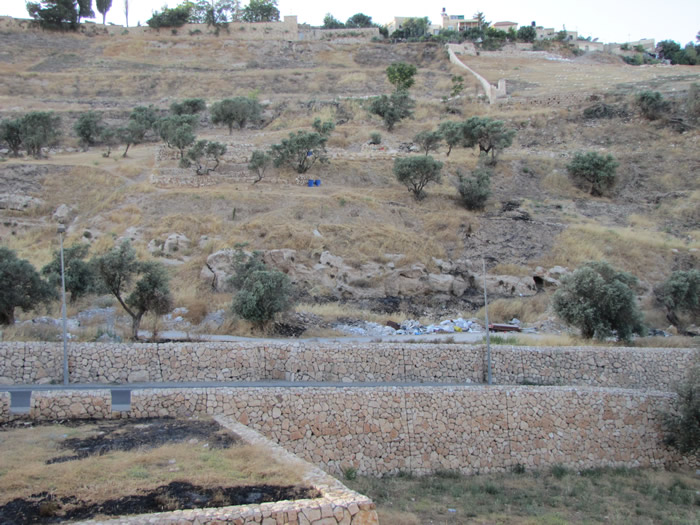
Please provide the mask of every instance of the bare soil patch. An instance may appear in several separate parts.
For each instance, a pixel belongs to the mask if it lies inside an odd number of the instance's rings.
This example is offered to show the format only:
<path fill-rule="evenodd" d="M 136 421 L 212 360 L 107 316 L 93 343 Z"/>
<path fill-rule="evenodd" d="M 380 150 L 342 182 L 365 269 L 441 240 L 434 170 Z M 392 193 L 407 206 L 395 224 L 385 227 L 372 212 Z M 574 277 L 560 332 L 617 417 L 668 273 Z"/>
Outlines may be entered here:
<path fill-rule="evenodd" d="M 318 497 L 317 490 L 303 486 L 300 473 L 294 472 L 289 466 L 270 461 L 264 449 L 245 444 L 234 434 L 208 419 L 136 419 L 128 420 L 75 421 L 45 424 L 18 422 L 0 427 L 0 524 L 47 523 L 198 508 L 226 506 Z"/>

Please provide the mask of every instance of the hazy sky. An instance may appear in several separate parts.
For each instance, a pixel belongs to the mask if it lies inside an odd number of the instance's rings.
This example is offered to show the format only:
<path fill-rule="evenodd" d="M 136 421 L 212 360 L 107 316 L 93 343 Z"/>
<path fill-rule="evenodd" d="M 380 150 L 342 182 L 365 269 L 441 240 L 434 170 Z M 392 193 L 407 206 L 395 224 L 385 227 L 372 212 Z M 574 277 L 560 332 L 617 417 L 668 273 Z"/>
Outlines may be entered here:
<path fill-rule="evenodd" d="M 668 0 L 660 2 L 655 0 L 587 0 L 583 1 L 551 0 L 502 0 L 498 2 L 467 2 L 445 1 L 435 4 L 413 0 L 386 0 L 379 2 L 375 0 L 356 0 L 350 4 L 346 2 L 307 0 L 278 0 L 278 6 L 282 15 L 297 15 L 300 23 L 320 25 L 325 14 L 329 12 L 337 19 L 344 21 L 355 13 L 361 12 L 372 17 L 374 22 L 381 24 L 387 23 L 395 16 L 426 16 L 434 23 L 439 22 L 441 10 L 444 6 L 449 14 L 471 16 L 481 9 L 489 21 L 512 21 L 524 26 L 534 21 L 543 26 L 578 31 L 581 36 L 591 36 L 605 42 L 621 42 L 643 38 L 672 39 L 684 44 L 694 40 L 700 28 L 700 0 Z M 182 0 L 129 0 L 129 25 L 136 25 L 139 20 L 143 25 L 154 10 L 159 10 L 165 5 L 172 7 L 180 4 Z M 0 0 L 0 15 L 27 17 L 24 0 Z M 113 0 L 113 5 L 107 16 L 107 22 L 124 25 L 124 0 Z M 244 6 L 248 0 L 241 0 Z"/>

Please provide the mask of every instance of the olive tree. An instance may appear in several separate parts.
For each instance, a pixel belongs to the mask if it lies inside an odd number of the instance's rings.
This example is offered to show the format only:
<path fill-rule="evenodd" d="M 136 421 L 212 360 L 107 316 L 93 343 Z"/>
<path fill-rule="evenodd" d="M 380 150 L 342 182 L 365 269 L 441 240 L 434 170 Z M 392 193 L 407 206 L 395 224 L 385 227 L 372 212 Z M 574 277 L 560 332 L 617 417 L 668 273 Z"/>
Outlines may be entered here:
<path fill-rule="evenodd" d="M 122 156 L 126 157 L 130 146 L 140 144 L 145 141 L 149 131 L 153 129 L 158 119 L 158 116 L 153 106 L 138 106 L 132 110 L 126 127 L 119 128 L 116 132 L 120 142 L 126 145 L 125 151 Z"/>
<path fill-rule="evenodd" d="M 370 103 L 369 112 L 378 116 L 382 119 L 387 128 L 387 130 L 391 132 L 396 124 L 402 120 L 413 116 L 413 109 L 415 106 L 415 101 L 411 99 L 405 90 L 396 91 L 389 95 L 384 94 L 373 98 Z"/>
<path fill-rule="evenodd" d="M 206 175 L 216 170 L 220 164 L 221 158 L 226 152 L 227 148 L 226 145 L 218 142 L 203 140 L 198 140 L 188 151 L 186 157 L 182 158 L 180 164 L 183 167 L 188 167 L 194 164 L 197 175 Z"/>
<path fill-rule="evenodd" d="M 433 131 L 425 130 L 427 131 L 422 131 L 415 135 L 413 141 L 418 144 L 427 156 L 431 151 L 438 151 L 443 139 L 442 134 L 438 131 Z"/>
<path fill-rule="evenodd" d="M 196 117 L 193 115 L 186 114 L 182 115 L 173 115 L 162 118 L 156 122 L 155 127 L 161 137 L 168 147 L 178 150 L 180 159 L 184 159 L 184 152 L 186 148 L 193 144 L 196 139 L 194 131 L 196 124 Z"/>
<path fill-rule="evenodd" d="M 168 284 L 168 277 L 163 265 L 153 262 L 142 262 L 137 259 L 135 252 L 128 241 L 124 242 L 107 253 L 94 259 L 93 263 L 99 276 L 107 290 L 114 296 L 132 320 L 132 340 L 138 340 L 138 332 L 142 318 L 148 312 L 159 314 L 166 314 L 173 306 Z"/>
<path fill-rule="evenodd" d="M 0 245 L 0 325 L 10 325 L 15 323 L 15 309 L 31 310 L 52 298 L 53 294 L 50 286 L 42 279 L 37 271 L 27 260 L 19 259 L 14 251 Z"/>
<path fill-rule="evenodd" d="M 700 270 L 693 269 L 686 271 L 675 271 L 658 287 L 654 290 L 657 301 L 666 311 L 666 316 L 670 323 L 677 328 L 682 329 L 685 324 L 679 317 L 680 314 L 688 314 L 696 319 L 700 318 Z"/>
<path fill-rule="evenodd" d="M 402 62 L 396 62 L 387 67 L 386 72 L 389 82 L 394 86 L 397 91 L 403 91 L 407 90 L 414 85 L 415 81 L 414 77 L 417 73 L 417 69 L 415 65 L 409 64 Z"/>
<path fill-rule="evenodd" d="M 261 150 L 256 150 L 252 152 L 248 166 L 248 170 L 255 174 L 257 178 L 253 182 L 255 185 L 263 179 L 265 172 L 272 162 L 272 158 L 269 153 Z"/>
<path fill-rule="evenodd" d="M 505 122 L 485 117 L 473 117 L 462 123 L 463 135 L 463 143 L 465 147 L 471 147 L 478 146 L 481 155 L 491 153 L 491 164 L 496 164 L 496 156 L 498 152 L 512 145 L 516 132 L 505 128 Z"/>
<path fill-rule="evenodd" d="M 610 336 L 615 331 L 619 340 L 629 341 L 633 333 L 642 334 L 644 330 L 641 316 L 633 289 L 637 283 L 637 278 L 628 273 L 617 270 L 605 261 L 587 262 L 571 274 L 563 278 L 562 283 L 553 296 L 552 303 L 555 312 L 565 323 L 578 327 L 583 337 L 603 339 Z"/>
<path fill-rule="evenodd" d="M 614 185 L 616 181 L 616 170 L 619 164 L 610 154 L 606 155 L 602 155 L 595 152 L 590 152 L 582 153 L 580 152 L 575 154 L 573 159 L 566 167 L 568 173 L 575 185 L 590 192 L 594 196 L 601 196 L 607 193 Z"/>
<path fill-rule="evenodd" d="M 293 132 L 279 144 L 272 145 L 270 151 L 275 167 L 289 166 L 301 175 L 310 170 L 316 162 L 327 163 L 326 146 L 330 133 L 334 128 L 333 122 L 322 123 L 319 118 L 313 124 L 314 132 L 303 131 Z"/>
<path fill-rule="evenodd" d="M 61 134 L 61 118 L 52 112 L 47 112 L 36 111 L 25 114 L 20 120 L 20 131 L 22 142 L 28 154 L 32 155 L 36 158 L 40 158 L 42 149 L 56 144 Z"/>
<path fill-rule="evenodd" d="M 257 122 L 260 118 L 262 109 L 260 105 L 256 100 L 245 97 L 237 97 L 230 99 L 225 99 L 212 105 L 210 111 L 213 124 L 223 124 L 229 127 L 229 133 L 231 135 L 235 124 L 240 129 L 244 128 L 248 122 Z"/>
<path fill-rule="evenodd" d="M 426 155 L 420 156 L 396 158 L 394 163 L 393 172 L 399 182 L 405 185 L 410 193 L 412 193 L 416 200 L 422 200 L 425 196 L 424 187 L 431 182 L 438 183 L 441 181 L 441 171 L 443 163 L 435 160 L 430 156 Z"/>
<path fill-rule="evenodd" d="M 97 277 L 92 266 L 85 259 L 89 250 L 89 246 L 85 244 L 75 244 L 64 249 L 64 265 L 65 287 L 66 291 L 70 294 L 70 302 L 72 303 L 89 293 L 96 291 L 98 287 Z M 61 288 L 61 268 L 60 251 L 55 250 L 51 262 L 44 266 L 41 271 L 51 286 L 55 289 Z"/>
<path fill-rule="evenodd" d="M 462 123 L 453 121 L 446 121 L 439 124 L 438 131 L 448 147 L 447 155 L 448 157 L 455 146 L 461 145 L 464 141 L 463 128 Z"/>
<path fill-rule="evenodd" d="M 101 112 L 89 111 L 80 115 L 73 128 L 76 134 L 79 138 L 82 145 L 85 151 L 91 146 L 95 145 L 101 137 L 104 127 L 102 120 L 102 116 Z"/>
<path fill-rule="evenodd" d="M 19 152 L 22 145 L 22 136 L 21 119 L 5 119 L 0 124 L 0 142 L 6 143 L 13 156 L 19 156 Z"/>

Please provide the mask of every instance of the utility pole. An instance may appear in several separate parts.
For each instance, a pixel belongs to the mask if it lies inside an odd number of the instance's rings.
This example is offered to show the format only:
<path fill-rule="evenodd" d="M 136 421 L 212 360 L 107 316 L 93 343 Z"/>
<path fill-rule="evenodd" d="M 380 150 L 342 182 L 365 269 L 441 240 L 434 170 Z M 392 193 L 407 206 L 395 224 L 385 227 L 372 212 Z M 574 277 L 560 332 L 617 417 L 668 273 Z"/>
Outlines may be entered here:
<path fill-rule="evenodd" d="M 488 305 L 486 285 L 486 275 L 485 260 L 482 258 L 484 290 L 485 310 L 486 339 L 487 347 L 487 384 L 491 386 L 492 382 L 491 355 L 490 346 L 490 335 L 488 315 Z"/>
<path fill-rule="evenodd" d="M 60 251 L 61 273 L 62 297 L 62 310 L 63 344 L 63 383 L 66 387 L 69 383 L 68 361 L 67 344 L 67 330 L 66 307 L 65 276 L 63 240 L 63 234 L 66 232 L 65 227 L 62 223 L 57 230 L 60 240 Z"/>

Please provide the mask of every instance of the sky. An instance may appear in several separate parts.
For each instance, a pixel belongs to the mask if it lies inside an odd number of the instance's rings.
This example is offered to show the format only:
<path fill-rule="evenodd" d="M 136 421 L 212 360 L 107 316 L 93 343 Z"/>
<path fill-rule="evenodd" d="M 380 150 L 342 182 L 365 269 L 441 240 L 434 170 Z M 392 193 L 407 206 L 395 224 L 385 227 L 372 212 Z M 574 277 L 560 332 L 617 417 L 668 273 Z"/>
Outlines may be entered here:
<path fill-rule="evenodd" d="M 297 15 L 300 23 L 320 25 L 327 12 L 343 22 L 353 15 L 360 12 L 372 17 L 374 23 L 385 24 L 395 16 L 427 17 L 434 23 L 440 23 L 440 14 L 444 6 L 450 15 L 464 15 L 469 18 L 478 11 L 483 11 L 488 22 L 509 21 L 528 26 L 533 20 L 540 26 L 577 31 L 584 37 L 590 36 L 604 42 L 623 42 L 652 37 L 657 41 L 669 39 L 677 41 L 683 45 L 694 40 L 700 28 L 700 0 L 668 0 L 661 2 L 654 0 L 585 0 L 578 2 L 567 0 L 502 0 L 498 2 L 471 2 L 443 1 L 433 6 L 429 3 L 416 0 L 356 0 L 350 4 L 346 2 L 307 0 L 277 0 L 281 15 Z M 164 5 L 171 7 L 180 4 L 182 0 L 129 0 L 129 25 L 144 24 L 154 11 L 161 10 Z M 28 18 L 24 0 L 0 0 L 0 15 Z M 125 25 L 124 0 L 113 0 L 112 7 L 107 15 L 107 23 Z M 247 5 L 247 0 L 241 0 L 242 5 Z M 102 20 L 98 12 L 97 22 Z"/>

